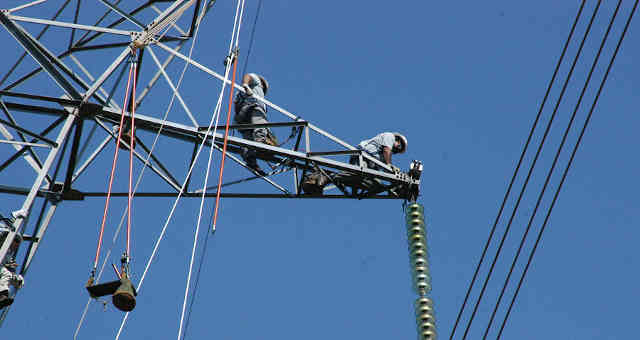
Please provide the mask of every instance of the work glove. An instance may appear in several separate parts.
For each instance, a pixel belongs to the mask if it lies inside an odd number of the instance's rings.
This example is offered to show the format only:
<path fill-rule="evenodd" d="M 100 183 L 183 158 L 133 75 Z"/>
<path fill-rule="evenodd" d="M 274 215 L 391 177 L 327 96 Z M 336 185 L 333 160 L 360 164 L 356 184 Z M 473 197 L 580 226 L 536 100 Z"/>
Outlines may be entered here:
<path fill-rule="evenodd" d="M 24 280 L 22 276 L 17 274 L 15 274 L 10 278 L 10 282 L 17 288 L 22 288 L 22 287 L 24 284 Z"/>
<path fill-rule="evenodd" d="M 253 91 L 251 89 L 248 84 L 243 84 L 243 89 L 244 87 L 245 93 L 246 95 L 251 96 L 253 95 Z"/>

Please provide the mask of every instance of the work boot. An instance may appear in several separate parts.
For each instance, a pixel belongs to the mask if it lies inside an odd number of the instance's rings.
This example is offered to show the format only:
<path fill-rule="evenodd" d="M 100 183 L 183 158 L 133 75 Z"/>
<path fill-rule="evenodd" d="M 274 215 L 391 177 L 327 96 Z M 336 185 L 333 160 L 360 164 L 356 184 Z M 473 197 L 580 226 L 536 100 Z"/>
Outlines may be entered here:
<path fill-rule="evenodd" d="M 302 189 L 306 194 L 317 195 L 322 195 L 324 187 L 328 184 L 329 178 L 320 172 L 316 171 L 310 174 L 306 174 L 302 184 Z"/>
<path fill-rule="evenodd" d="M 0 309 L 10 305 L 13 303 L 14 299 L 9 297 L 5 295 L 0 295 Z"/>
<path fill-rule="evenodd" d="M 257 163 L 256 155 L 254 150 L 251 150 L 247 148 L 243 148 L 241 156 L 246 163 L 248 167 L 252 169 L 262 176 L 264 176 L 267 174 L 260 167 Z"/>
<path fill-rule="evenodd" d="M 263 143 L 271 146 L 278 147 L 279 147 L 278 141 L 276 136 L 269 130 L 267 131 L 267 135 L 264 141 L 261 142 Z"/>

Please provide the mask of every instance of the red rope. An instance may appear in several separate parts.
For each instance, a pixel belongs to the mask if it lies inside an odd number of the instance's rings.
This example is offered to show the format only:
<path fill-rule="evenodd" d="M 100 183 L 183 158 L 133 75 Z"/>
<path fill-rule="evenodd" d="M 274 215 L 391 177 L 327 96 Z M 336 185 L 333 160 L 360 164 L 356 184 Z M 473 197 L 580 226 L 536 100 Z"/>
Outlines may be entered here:
<path fill-rule="evenodd" d="M 115 169 L 118 156 L 118 152 L 123 128 L 125 108 L 128 100 L 129 89 L 131 84 L 131 78 L 133 70 L 133 64 L 130 67 L 125 95 L 124 103 L 121 114 L 121 117 L 118 135 L 110 176 L 108 188 L 102 221 L 100 230 L 98 243 L 95 257 L 93 270 L 92 275 L 94 274 L 98 264 L 99 257 L 106 221 L 111 193 L 114 176 Z"/>
<path fill-rule="evenodd" d="M 216 200 L 214 214 L 213 224 L 212 228 L 212 232 L 215 232 L 216 228 L 218 211 L 219 209 L 219 203 L 221 187 L 223 175 L 224 165 L 226 153 L 230 120 L 233 98 L 234 86 L 236 77 L 237 61 L 237 56 L 234 56 L 233 72 L 231 85 L 230 90 L 229 103 L 227 120 L 225 128 L 225 133 L 224 137 L 221 164 L 218 183 L 216 195 Z"/>

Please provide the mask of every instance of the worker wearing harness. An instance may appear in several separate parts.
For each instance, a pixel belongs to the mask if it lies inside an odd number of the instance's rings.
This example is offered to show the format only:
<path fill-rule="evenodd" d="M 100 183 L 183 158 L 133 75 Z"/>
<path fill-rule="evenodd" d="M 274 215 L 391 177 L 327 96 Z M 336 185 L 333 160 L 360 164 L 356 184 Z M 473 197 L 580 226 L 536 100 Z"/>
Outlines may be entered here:
<path fill-rule="evenodd" d="M 266 116 L 267 108 L 264 102 L 257 98 L 264 98 L 269 88 L 269 85 L 265 78 L 254 73 L 249 73 L 244 75 L 242 85 L 245 91 L 237 94 L 235 100 L 235 114 L 234 119 L 237 124 L 264 124 L 268 123 Z M 269 129 L 263 127 L 251 129 L 244 129 L 240 130 L 243 138 L 270 145 L 277 146 L 277 142 Z M 242 155 L 248 166 L 263 175 L 264 173 L 257 164 L 255 150 L 251 150 L 247 148 L 243 148 Z"/>
<path fill-rule="evenodd" d="M 400 172 L 400 169 L 396 167 L 391 163 L 392 159 L 392 154 L 403 153 L 406 151 L 408 144 L 407 138 L 402 134 L 395 132 L 383 132 L 370 139 L 365 140 L 359 143 L 358 149 L 378 159 L 391 167 L 394 172 Z M 302 184 L 302 188 L 305 193 L 315 195 L 321 195 L 325 186 L 329 183 L 330 179 L 319 171 L 313 171 L 305 176 Z M 365 168 L 369 168 L 375 170 L 380 170 L 379 166 L 373 162 L 366 159 L 362 165 Z M 359 155 L 354 155 L 350 157 L 349 163 L 359 165 Z"/>
<path fill-rule="evenodd" d="M 359 143 L 358 148 L 366 152 L 386 164 L 391 166 L 395 171 L 395 166 L 392 165 L 392 154 L 403 153 L 406 151 L 408 144 L 407 138 L 402 134 L 395 132 L 383 132 L 370 139 L 365 140 Z M 380 168 L 376 164 L 370 161 L 366 161 L 366 167 L 376 170 Z M 349 159 L 351 164 L 358 164 L 358 156 L 353 156 Z"/>

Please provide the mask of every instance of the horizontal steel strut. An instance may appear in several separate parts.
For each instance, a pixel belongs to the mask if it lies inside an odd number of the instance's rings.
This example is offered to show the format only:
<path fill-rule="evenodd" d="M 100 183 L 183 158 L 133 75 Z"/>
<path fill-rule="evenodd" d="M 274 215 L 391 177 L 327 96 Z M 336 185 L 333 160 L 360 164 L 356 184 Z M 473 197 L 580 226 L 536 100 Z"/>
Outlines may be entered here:
<path fill-rule="evenodd" d="M 228 136 L 228 143 L 233 146 L 230 152 L 238 152 L 242 148 L 252 149 L 267 158 L 289 159 L 296 168 L 312 170 L 314 164 L 336 172 L 346 172 L 363 180 L 377 180 L 387 182 L 391 185 L 398 187 L 419 186 L 420 180 L 405 173 L 396 173 L 374 170 L 364 167 L 320 156 L 360 154 L 361 150 L 334 150 L 318 152 L 305 152 L 279 147 L 272 146 L 232 136 Z M 216 144 L 222 143 L 224 136 L 220 133 L 206 133 L 202 128 L 190 126 L 170 121 L 165 121 L 152 117 L 140 114 L 134 116 L 136 128 L 156 133 L 159 132 L 163 135 L 171 138 L 193 142 L 199 141 L 204 138 Z M 78 107 L 81 116 L 86 119 L 95 118 L 114 124 L 119 123 L 121 112 L 115 109 L 95 104 L 83 104 Z M 69 112 L 63 109 L 59 110 L 48 107 L 40 107 L 33 105 L 25 105 L 6 102 L 7 107 L 14 110 L 57 115 L 65 115 Z M 296 122 L 274 123 L 264 124 L 265 127 L 294 126 L 306 126 L 307 122 L 303 121 Z M 65 101 L 63 105 L 68 108 L 74 104 L 78 105 L 80 101 Z M 253 127 L 253 125 L 233 125 L 235 129 Z M 126 120 L 130 119 L 129 113 L 125 112 Z M 401 195 L 395 196 L 400 199 L 407 198 Z M 376 198 L 367 196 L 358 198 Z"/>

